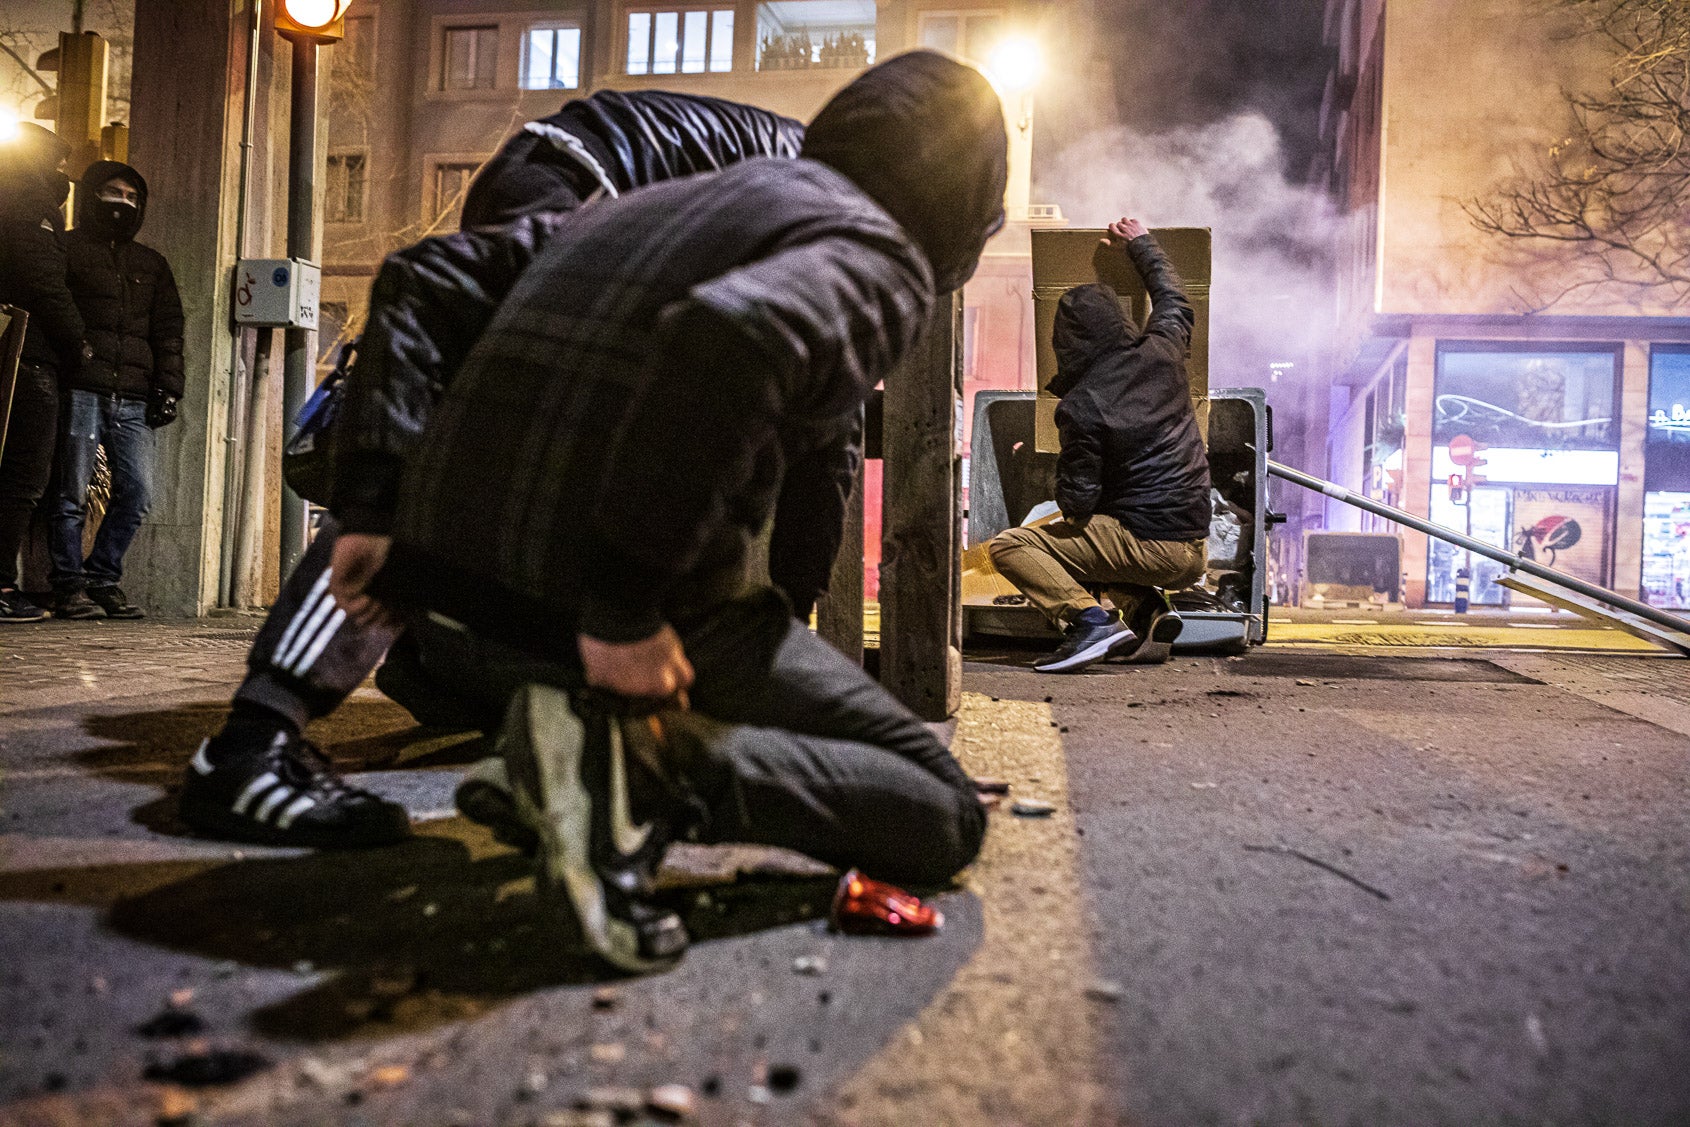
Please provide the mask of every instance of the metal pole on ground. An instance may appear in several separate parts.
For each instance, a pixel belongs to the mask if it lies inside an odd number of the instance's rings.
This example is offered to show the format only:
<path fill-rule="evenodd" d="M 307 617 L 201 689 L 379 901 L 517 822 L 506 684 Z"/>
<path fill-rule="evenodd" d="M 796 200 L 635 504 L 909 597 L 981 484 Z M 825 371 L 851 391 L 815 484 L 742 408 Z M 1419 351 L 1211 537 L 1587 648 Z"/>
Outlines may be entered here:
<path fill-rule="evenodd" d="M 1624 610 L 1675 632 L 1690 635 L 1690 621 L 1543 565 L 1525 557 L 1504 551 L 1459 532 L 1355 493 L 1344 487 L 1269 460 L 1268 471 L 1272 475 L 1412 528 L 1498 562 L 1514 570 L 1535 576 L 1598 601 Z"/>

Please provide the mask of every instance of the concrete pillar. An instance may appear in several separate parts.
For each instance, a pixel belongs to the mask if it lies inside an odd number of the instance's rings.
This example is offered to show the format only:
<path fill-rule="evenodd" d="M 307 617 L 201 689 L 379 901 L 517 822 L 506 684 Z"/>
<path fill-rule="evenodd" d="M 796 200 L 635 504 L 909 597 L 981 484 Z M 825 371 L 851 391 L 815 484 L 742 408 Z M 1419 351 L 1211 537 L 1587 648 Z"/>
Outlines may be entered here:
<path fill-rule="evenodd" d="M 1623 349 L 1621 388 L 1618 406 L 1620 423 L 1619 470 L 1615 517 L 1613 590 L 1635 599 L 1640 595 L 1644 504 L 1644 473 L 1649 387 L 1649 344 L 1642 341 L 1627 341 Z"/>
<path fill-rule="evenodd" d="M 131 597 L 163 614 L 201 614 L 214 603 L 217 591 L 228 390 L 232 355 L 228 318 L 244 53 L 245 4 L 218 0 L 137 0 L 133 52 L 131 162 L 148 178 L 151 200 L 142 239 L 164 254 L 172 266 L 184 305 L 186 390 L 178 423 L 160 431 L 155 502 L 128 558 L 126 584 Z"/>
<path fill-rule="evenodd" d="M 1408 365 L 1405 416 L 1403 509 L 1420 517 L 1429 518 L 1432 460 L 1432 436 L 1436 367 L 1436 339 L 1416 327 L 1408 345 Z M 1407 600 L 1410 607 L 1419 608 L 1425 604 L 1428 543 L 1426 536 L 1409 531 L 1404 534 L 1403 567 L 1407 577 Z"/>

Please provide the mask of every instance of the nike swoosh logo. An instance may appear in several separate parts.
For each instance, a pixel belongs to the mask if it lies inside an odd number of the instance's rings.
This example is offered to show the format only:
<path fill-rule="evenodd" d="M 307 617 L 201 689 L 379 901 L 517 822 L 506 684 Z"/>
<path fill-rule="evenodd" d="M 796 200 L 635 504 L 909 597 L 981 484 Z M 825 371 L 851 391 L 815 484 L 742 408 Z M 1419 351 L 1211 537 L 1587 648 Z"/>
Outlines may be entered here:
<path fill-rule="evenodd" d="M 650 839 L 653 827 L 651 823 L 636 826 L 632 823 L 626 776 L 625 755 L 620 722 L 613 720 L 610 726 L 610 775 L 609 818 L 613 844 L 619 854 L 625 857 L 638 852 Z"/>

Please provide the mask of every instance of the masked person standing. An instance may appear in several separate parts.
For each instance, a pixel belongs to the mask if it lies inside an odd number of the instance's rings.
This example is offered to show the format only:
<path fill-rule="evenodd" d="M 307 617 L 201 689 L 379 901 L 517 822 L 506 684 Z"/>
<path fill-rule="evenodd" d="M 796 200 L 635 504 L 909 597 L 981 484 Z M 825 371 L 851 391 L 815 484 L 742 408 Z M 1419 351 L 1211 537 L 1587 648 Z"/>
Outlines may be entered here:
<path fill-rule="evenodd" d="M 183 391 L 183 311 L 172 271 L 162 254 L 135 241 L 147 206 L 147 183 L 134 168 L 118 162 L 93 163 L 79 182 L 76 227 L 67 238 L 70 289 L 85 323 L 92 355 L 64 376 L 56 470 L 53 481 L 49 548 L 56 617 L 137 619 L 145 613 L 127 600 L 120 586 L 123 558 L 151 505 L 156 454 L 154 430 L 174 421 Z M 111 478 L 111 495 L 90 555 L 82 555 L 88 491 L 100 445 L 106 449 Z"/>
<path fill-rule="evenodd" d="M 19 557 L 35 507 L 47 487 L 53 463 L 61 374 L 76 369 L 85 354 L 84 324 L 69 290 L 61 209 L 69 193 L 69 181 L 62 169 L 70 148 L 54 134 L 33 123 L 23 123 L 15 140 L 0 148 L 0 303 L 24 310 L 29 318 L 0 461 L 0 623 L 36 622 L 47 615 L 19 590 Z"/>

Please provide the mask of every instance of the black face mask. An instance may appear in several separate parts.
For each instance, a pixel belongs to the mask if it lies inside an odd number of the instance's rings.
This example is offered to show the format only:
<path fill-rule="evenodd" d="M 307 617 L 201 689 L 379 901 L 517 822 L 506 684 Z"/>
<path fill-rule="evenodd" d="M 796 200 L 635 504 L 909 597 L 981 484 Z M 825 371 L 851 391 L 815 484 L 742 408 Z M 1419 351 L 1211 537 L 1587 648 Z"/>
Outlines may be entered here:
<path fill-rule="evenodd" d="M 121 200 L 101 200 L 95 201 L 90 211 L 90 225 L 102 238 L 117 240 L 132 238 L 139 226 L 139 210 L 136 204 Z"/>
<path fill-rule="evenodd" d="M 56 206 L 62 207 L 69 195 L 71 181 L 68 175 L 56 170 L 50 170 L 43 175 L 43 180 Z"/>

